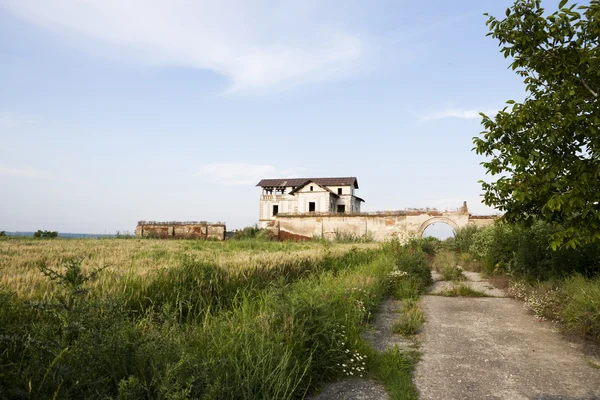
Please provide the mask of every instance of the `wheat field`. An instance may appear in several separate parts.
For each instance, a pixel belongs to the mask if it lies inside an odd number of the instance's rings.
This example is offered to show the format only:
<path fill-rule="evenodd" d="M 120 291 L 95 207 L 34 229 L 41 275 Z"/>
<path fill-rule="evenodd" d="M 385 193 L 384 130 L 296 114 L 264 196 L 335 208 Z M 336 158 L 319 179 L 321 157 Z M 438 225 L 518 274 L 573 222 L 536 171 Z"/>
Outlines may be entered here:
<path fill-rule="evenodd" d="M 104 297 L 123 291 L 128 280 L 133 277 L 151 280 L 154 272 L 175 267 L 186 261 L 207 263 L 223 268 L 232 274 L 242 274 L 246 271 L 267 270 L 291 263 L 300 265 L 304 262 L 318 261 L 326 255 L 337 256 L 343 255 L 353 248 L 373 248 L 378 246 L 370 243 L 352 244 L 326 244 L 314 242 L 285 242 L 229 241 L 221 242 L 189 240 L 131 239 L 104 238 L 100 239 L 64 239 L 42 240 L 26 238 L 8 238 L 0 241 L 0 289 L 8 290 L 25 299 L 46 299 L 55 291 L 55 284 L 44 276 L 39 267 L 45 267 L 60 271 L 65 260 L 79 260 L 85 273 L 89 273 L 98 270 L 102 270 L 97 279 L 89 284 L 91 290 Z"/>

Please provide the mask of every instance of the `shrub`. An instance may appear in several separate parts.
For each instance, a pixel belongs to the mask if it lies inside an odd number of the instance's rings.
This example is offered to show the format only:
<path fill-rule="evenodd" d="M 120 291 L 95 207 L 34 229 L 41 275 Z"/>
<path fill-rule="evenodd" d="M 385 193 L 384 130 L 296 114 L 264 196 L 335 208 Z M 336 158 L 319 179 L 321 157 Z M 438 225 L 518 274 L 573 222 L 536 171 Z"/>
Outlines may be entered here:
<path fill-rule="evenodd" d="M 407 245 L 403 246 L 396 240 L 384 243 L 384 250 L 391 252 L 394 256 L 396 265 L 395 270 L 404 272 L 414 280 L 415 284 L 419 287 L 420 293 L 424 293 L 426 289 L 432 282 L 431 275 L 431 271 L 425 254 L 421 249 L 421 241 L 410 241 Z"/>
<path fill-rule="evenodd" d="M 34 238 L 56 238 L 58 237 L 58 233 L 57 231 L 37 230 L 33 235 Z"/>
<path fill-rule="evenodd" d="M 465 253 L 469 251 L 473 243 L 475 234 L 481 229 L 475 225 L 468 225 L 465 227 L 461 228 L 456 231 L 453 242 L 455 249 L 462 253 Z"/>
<path fill-rule="evenodd" d="M 470 248 L 470 252 L 476 261 L 480 261 L 483 270 L 489 275 L 496 273 L 506 273 L 515 277 L 520 277 L 534 281 L 564 278 L 573 273 L 579 273 L 585 276 L 592 276 L 600 272 L 600 246 L 596 244 L 586 244 L 573 249 L 564 248 L 553 250 L 549 243 L 549 236 L 561 230 L 560 226 L 536 221 L 531 227 L 516 227 L 501 223 L 497 223 L 492 226 L 480 229 L 473 234 L 473 242 Z"/>
<path fill-rule="evenodd" d="M 231 239 L 238 240 L 253 239 L 269 241 L 275 239 L 274 235 L 270 232 L 264 229 L 261 229 L 256 225 L 252 226 L 249 226 L 239 230 L 235 231 Z"/>
<path fill-rule="evenodd" d="M 5 232 L 6 231 L 0 231 L 0 237 L 6 237 L 7 236 Z"/>
<path fill-rule="evenodd" d="M 517 239 L 512 227 L 507 224 L 497 222 L 490 226 L 477 230 L 472 235 L 472 242 L 470 250 L 476 260 L 480 262 L 484 272 L 490 275 L 497 273 L 505 273 L 510 271 L 510 265 L 513 258 L 514 250 L 516 247 Z"/>
<path fill-rule="evenodd" d="M 461 269 L 456 265 L 456 254 L 448 251 L 438 252 L 435 257 L 433 262 L 433 266 L 437 272 L 440 272 L 442 280 L 451 281 L 457 280 L 461 280 L 465 279 Z"/>

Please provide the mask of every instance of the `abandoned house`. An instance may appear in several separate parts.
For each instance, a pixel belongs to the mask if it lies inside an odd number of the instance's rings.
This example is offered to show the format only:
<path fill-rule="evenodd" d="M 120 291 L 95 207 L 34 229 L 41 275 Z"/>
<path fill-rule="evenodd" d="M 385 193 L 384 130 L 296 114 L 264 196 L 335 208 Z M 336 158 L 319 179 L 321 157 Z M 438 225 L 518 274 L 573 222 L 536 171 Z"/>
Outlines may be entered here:
<path fill-rule="evenodd" d="M 338 177 L 334 178 L 304 178 L 282 179 L 263 179 L 256 186 L 261 188 L 259 221 L 261 227 L 265 227 L 269 221 L 275 220 L 278 214 L 340 213 L 359 213 L 361 204 L 364 200 L 355 195 L 355 190 L 359 188 L 356 177 Z"/>

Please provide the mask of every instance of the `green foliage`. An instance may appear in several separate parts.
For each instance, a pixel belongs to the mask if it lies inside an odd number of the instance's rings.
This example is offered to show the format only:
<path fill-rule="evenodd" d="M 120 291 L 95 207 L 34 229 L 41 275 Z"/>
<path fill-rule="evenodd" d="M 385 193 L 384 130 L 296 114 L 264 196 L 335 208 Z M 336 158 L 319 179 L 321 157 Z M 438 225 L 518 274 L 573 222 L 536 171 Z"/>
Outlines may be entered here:
<path fill-rule="evenodd" d="M 504 58 L 512 57 L 512 68 L 523 78 L 529 96 L 521 103 L 510 100 L 511 109 L 505 108 L 493 118 L 483 115 L 483 136 L 474 138 L 475 150 L 488 158 L 483 164 L 489 174 L 500 177 L 494 182 L 482 182 L 485 203 L 505 212 L 503 219 L 510 222 L 521 222 L 529 225 L 536 219 L 561 224 L 560 229 L 552 234 L 551 247 L 556 248 L 560 246 L 574 248 L 580 244 L 598 241 L 600 237 L 600 138 L 598 134 L 600 127 L 600 58 L 598 54 L 598 38 L 600 34 L 600 1 L 592 0 L 589 5 L 568 5 L 562 0 L 559 11 L 549 14 L 541 7 L 541 0 L 517 0 L 501 20 L 491 17 L 487 22 L 491 36 L 499 41 Z"/>
<path fill-rule="evenodd" d="M 580 273 L 586 276 L 592 276 L 600 271 L 600 246 L 596 243 L 583 244 L 575 249 L 570 248 L 552 249 L 549 238 L 554 233 L 560 230 L 560 226 L 538 221 L 528 228 L 524 227 L 512 227 L 507 224 L 498 223 L 477 231 L 473 237 L 473 242 L 469 251 L 476 260 L 480 261 L 483 269 L 489 276 L 498 273 L 506 273 L 516 277 L 520 277 L 532 280 L 546 280 L 565 277 L 573 273 Z"/>
<path fill-rule="evenodd" d="M 448 297 L 489 297 L 488 295 L 480 291 L 474 289 L 469 286 L 464 284 L 459 284 L 461 285 L 456 285 L 452 287 L 441 291 L 436 294 L 438 295 Z"/>
<path fill-rule="evenodd" d="M 419 358 L 419 354 L 415 352 L 409 353 L 401 352 L 397 346 L 377 356 L 374 368 L 376 374 L 382 381 L 388 393 L 390 400 L 414 400 L 418 399 L 418 393 L 412 379 L 412 371 Z"/>
<path fill-rule="evenodd" d="M 5 232 L 6 231 L 0 231 L 0 237 L 6 237 L 7 236 Z"/>
<path fill-rule="evenodd" d="M 34 232 L 33 237 L 36 238 L 56 238 L 58 237 L 58 233 L 57 231 L 37 230 L 39 231 Z"/>
<path fill-rule="evenodd" d="M 596 340 L 600 340 L 600 278 L 588 279 L 580 275 L 575 275 L 565 280 L 561 289 L 562 294 L 561 299 L 562 308 L 560 316 L 567 330 L 595 338 Z"/>
<path fill-rule="evenodd" d="M 374 241 L 371 233 L 369 232 L 362 235 L 356 235 L 348 232 L 342 231 L 335 231 L 334 240 L 332 240 L 336 243 L 370 243 Z"/>
<path fill-rule="evenodd" d="M 264 229 L 261 229 L 256 225 L 253 226 L 249 226 L 239 230 L 236 230 L 232 238 L 234 240 L 244 240 L 248 239 L 270 241 L 276 238 L 268 231 Z"/>
<path fill-rule="evenodd" d="M 481 228 L 475 225 L 468 225 L 468 226 L 458 229 L 455 234 L 453 244 L 456 250 L 461 253 L 465 253 L 468 252 L 472 245 L 474 236 Z"/>
<path fill-rule="evenodd" d="M 436 254 L 432 265 L 435 270 L 440 273 L 441 279 L 447 281 L 451 281 L 464 280 L 465 276 L 462 274 L 462 270 L 457 266 L 457 257 L 455 253 L 447 251 L 443 251 Z"/>
<path fill-rule="evenodd" d="M 477 261 L 480 262 L 484 272 L 490 275 L 501 273 L 509 272 L 511 263 L 518 238 L 514 233 L 516 229 L 507 224 L 498 222 L 491 226 L 477 230 L 472 237 L 472 243 L 470 248 L 470 252 Z"/>
<path fill-rule="evenodd" d="M 413 299 L 405 299 L 402 303 L 402 308 L 400 311 L 398 319 L 394 324 L 392 328 L 393 332 L 399 334 L 406 336 L 415 335 L 419 330 L 425 321 L 424 314 L 418 304 L 417 300 Z"/>
<path fill-rule="evenodd" d="M 397 262 L 393 253 L 373 250 L 362 251 L 354 250 L 341 257 L 328 256 L 318 262 L 298 261 L 275 268 L 236 275 L 211 265 L 185 260 L 180 267 L 157 272 L 149 285 L 131 280 L 123 280 L 123 296 L 100 300 L 86 288 L 100 271 L 86 272 L 80 260 L 64 260 L 58 269 L 41 268 L 45 275 L 55 283 L 56 291 L 50 301 L 25 303 L 9 293 L 0 293 L 0 375 L 1 397 L 19 398 L 195 398 L 212 399 L 231 398 L 250 399 L 261 398 L 284 399 L 301 398 L 317 381 L 337 378 L 344 374 L 341 364 L 351 365 L 365 350 L 361 332 L 389 288 L 388 277 Z M 353 372 L 365 373 L 368 362 L 355 364 Z"/>
<path fill-rule="evenodd" d="M 395 273 L 399 275 L 404 272 L 408 278 L 413 281 L 410 285 L 418 287 L 420 293 L 424 293 L 427 287 L 432 283 L 431 272 L 426 255 L 421 248 L 421 241 L 412 241 L 403 247 L 397 240 L 384 243 L 384 249 L 390 252 L 394 255 L 396 262 Z M 403 282 L 403 280 L 394 279 L 392 282 Z"/>

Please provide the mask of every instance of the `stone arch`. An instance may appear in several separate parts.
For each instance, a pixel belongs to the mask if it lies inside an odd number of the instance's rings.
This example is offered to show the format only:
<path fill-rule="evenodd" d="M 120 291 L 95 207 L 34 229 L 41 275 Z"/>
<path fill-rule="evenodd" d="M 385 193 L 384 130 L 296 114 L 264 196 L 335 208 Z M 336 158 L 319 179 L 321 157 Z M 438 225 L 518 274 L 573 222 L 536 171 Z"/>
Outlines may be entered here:
<path fill-rule="evenodd" d="M 456 232 L 460 229 L 459 225 L 452 219 L 447 217 L 436 216 L 429 219 L 423 222 L 419 228 L 417 237 L 422 237 L 424 232 L 427 228 L 429 226 L 435 223 L 440 222 L 445 223 L 451 226 L 454 230 Z"/>

